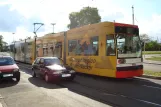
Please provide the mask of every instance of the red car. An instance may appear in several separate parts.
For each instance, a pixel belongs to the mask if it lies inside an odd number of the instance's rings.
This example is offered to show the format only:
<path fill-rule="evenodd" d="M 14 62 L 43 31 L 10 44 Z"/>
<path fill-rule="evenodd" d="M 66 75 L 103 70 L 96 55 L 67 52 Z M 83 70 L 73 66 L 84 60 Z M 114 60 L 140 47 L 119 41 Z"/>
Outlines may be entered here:
<path fill-rule="evenodd" d="M 19 68 L 15 62 L 12 57 L 8 56 L 0 56 L 0 79 L 9 78 L 16 78 L 16 82 L 17 80 L 19 83 L 20 79 L 20 75 Z"/>
<path fill-rule="evenodd" d="M 44 78 L 46 82 L 57 81 L 59 81 L 65 79 L 69 80 L 73 80 L 75 76 L 75 71 L 70 67 L 66 65 L 64 65 L 62 60 L 56 57 L 38 57 L 40 58 L 36 58 L 36 59 L 32 65 L 32 75 L 33 77 L 40 76 Z"/>

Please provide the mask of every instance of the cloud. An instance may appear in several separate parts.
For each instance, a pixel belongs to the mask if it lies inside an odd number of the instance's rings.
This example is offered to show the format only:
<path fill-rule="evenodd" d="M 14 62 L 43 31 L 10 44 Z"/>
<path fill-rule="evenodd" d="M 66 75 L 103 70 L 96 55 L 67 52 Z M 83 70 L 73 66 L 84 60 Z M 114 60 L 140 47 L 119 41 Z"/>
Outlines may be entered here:
<path fill-rule="evenodd" d="M 12 12 L 10 9 L 10 5 L 1 5 L 0 8 L 1 17 L 0 18 L 0 31 L 9 32 L 15 32 L 17 26 L 21 25 L 22 23 L 23 18 L 21 14 L 20 14 L 16 11 L 12 10 Z"/>
<path fill-rule="evenodd" d="M 5 21 L 0 21 L 1 24 L 5 25 L 0 28 L 1 33 L 2 32 L 12 32 L 14 31 L 17 35 L 21 35 L 22 36 L 17 36 L 18 40 L 19 38 L 23 38 L 26 36 L 24 35 L 29 35 L 33 36 L 33 23 L 38 22 L 44 23 L 45 25 L 41 27 L 39 31 L 38 32 L 39 36 L 44 34 L 53 32 L 53 27 L 50 23 L 57 23 L 54 27 L 54 32 L 59 32 L 67 30 L 67 26 L 70 22 L 68 17 L 70 12 L 75 12 L 79 11 L 84 7 L 88 6 L 97 7 L 102 18 L 102 21 L 114 21 L 122 23 L 132 24 L 131 10 L 131 6 L 130 2 L 123 3 L 121 3 L 126 1 L 120 1 L 120 2 L 112 0 L 100 0 L 102 1 L 96 0 L 46 0 L 11 0 L 5 0 L 5 2 L 0 2 L 0 13 L 2 11 L 1 10 L 5 10 L 5 17 Z M 156 13 L 151 14 L 151 13 L 145 17 L 143 13 L 140 10 L 143 6 L 136 1 L 135 3 L 133 2 L 136 6 L 141 6 L 141 8 L 136 8 L 136 17 L 138 21 L 139 22 L 135 21 L 135 24 L 139 25 L 140 31 L 140 33 L 146 33 L 151 36 L 155 36 L 160 35 L 161 31 L 160 24 L 161 26 L 161 15 Z M 6 36 L 6 40 L 11 39 Z M 14 17 L 12 21 L 11 17 Z M 7 34 L 10 35 L 12 34 Z"/>

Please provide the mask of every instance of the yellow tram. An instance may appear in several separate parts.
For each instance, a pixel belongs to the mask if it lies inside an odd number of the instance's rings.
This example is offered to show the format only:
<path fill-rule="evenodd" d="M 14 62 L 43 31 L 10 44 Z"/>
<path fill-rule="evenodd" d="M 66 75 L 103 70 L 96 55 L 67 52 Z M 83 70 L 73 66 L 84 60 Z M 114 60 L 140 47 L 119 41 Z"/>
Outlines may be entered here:
<path fill-rule="evenodd" d="M 11 45 L 11 49 L 15 60 L 27 63 L 32 63 L 36 57 L 49 56 L 55 56 L 63 59 L 65 63 L 74 68 L 78 72 L 88 74 L 108 77 L 121 78 L 125 78 L 137 76 L 141 76 L 143 73 L 142 57 L 141 44 L 139 36 L 139 30 L 138 26 L 120 23 L 108 22 L 102 22 L 94 24 L 87 25 L 77 28 L 72 29 L 67 31 L 54 34 L 47 34 L 42 37 L 36 38 L 36 44 L 34 39 L 16 42 L 16 43 Z"/>

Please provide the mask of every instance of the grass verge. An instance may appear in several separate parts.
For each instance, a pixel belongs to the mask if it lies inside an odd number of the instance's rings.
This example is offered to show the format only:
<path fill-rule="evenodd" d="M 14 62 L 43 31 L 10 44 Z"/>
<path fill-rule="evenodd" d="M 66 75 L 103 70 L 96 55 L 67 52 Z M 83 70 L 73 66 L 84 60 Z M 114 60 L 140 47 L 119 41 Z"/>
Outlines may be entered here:
<path fill-rule="evenodd" d="M 144 55 L 149 54 L 161 54 L 161 51 L 142 51 Z"/>
<path fill-rule="evenodd" d="M 144 74 L 147 75 L 152 76 L 161 77 L 161 71 L 159 72 L 150 71 L 144 70 Z"/>

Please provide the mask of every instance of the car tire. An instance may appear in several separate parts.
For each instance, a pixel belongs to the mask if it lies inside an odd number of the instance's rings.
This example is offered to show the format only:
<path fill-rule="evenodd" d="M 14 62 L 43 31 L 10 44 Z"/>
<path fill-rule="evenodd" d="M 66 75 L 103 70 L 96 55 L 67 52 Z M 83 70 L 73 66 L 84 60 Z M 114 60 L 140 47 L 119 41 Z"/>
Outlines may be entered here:
<path fill-rule="evenodd" d="M 68 79 L 69 81 L 73 81 L 75 77 L 76 76 L 73 76 Z"/>
<path fill-rule="evenodd" d="M 50 82 L 48 74 L 46 73 L 44 78 L 47 83 L 49 83 Z"/>
<path fill-rule="evenodd" d="M 16 81 L 19 82 L 20 80 L 20 75 L 18 76 L 16 76 Z"/>
<path fill-rule="evenodd" d="M 36 75 L 36 74 L 34 70 L 32 70 L 32 77 L 34 77 L 35 79 Z"/>

